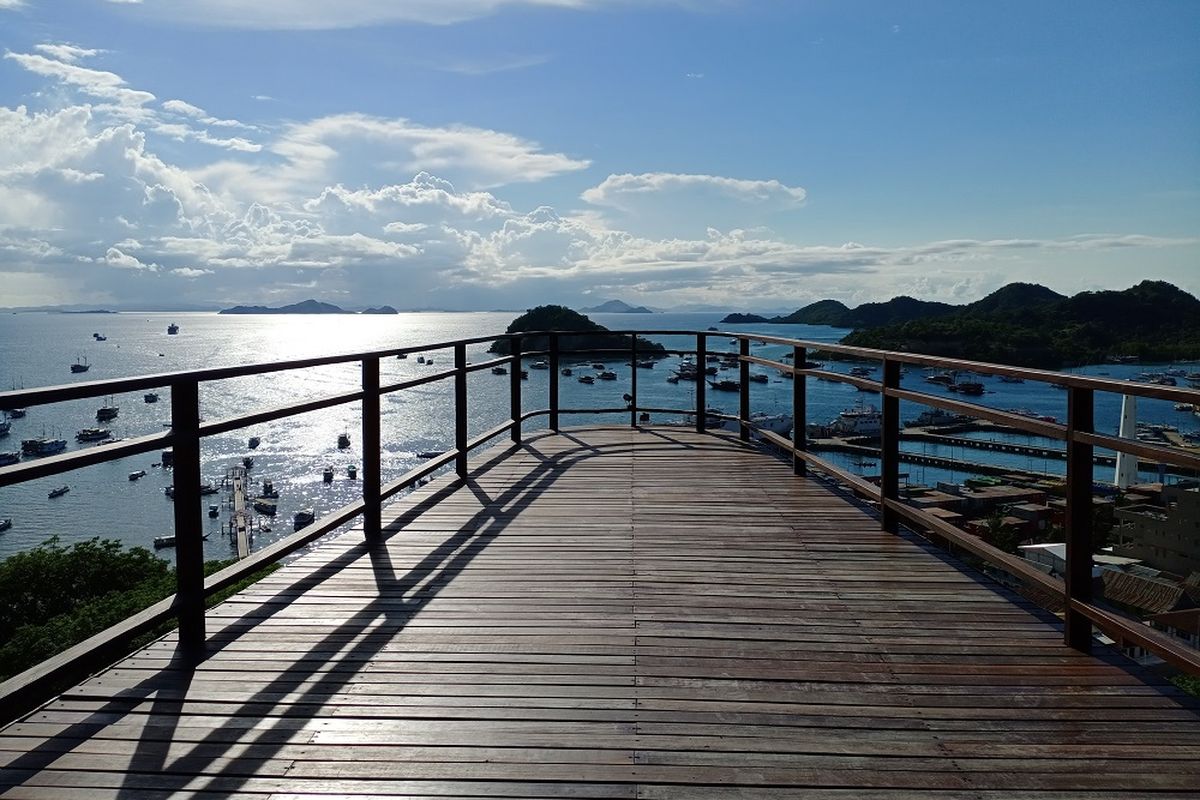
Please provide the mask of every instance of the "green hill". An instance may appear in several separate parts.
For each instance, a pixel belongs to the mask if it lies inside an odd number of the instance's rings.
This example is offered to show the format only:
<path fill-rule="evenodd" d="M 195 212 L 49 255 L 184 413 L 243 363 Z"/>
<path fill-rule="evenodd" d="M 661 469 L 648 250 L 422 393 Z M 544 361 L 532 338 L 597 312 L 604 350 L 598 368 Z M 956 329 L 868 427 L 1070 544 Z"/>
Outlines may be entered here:
<path fill-rule="evenodd" d="M 537 307 L 516 318 L 506 329 L 506 334 L 527 331 L 568 331 L 579 335 L 559 336 L 559 348 L 562 353 L 585 351 L 628 354 L 632 344 L 631 335 L 611 333 L 607 328 L 592 321 L 586 316 L 564 306 L 556 305 L 547 305 Z M 665 350 L 663 346 L 638 336 L 638 352 L 652 358 L 665 356 Z M 522 351 L 549 350 L 549 336 L 522 337 Z M 512 350 L 509 339 L 496 339 L 489 348 L 489 352 L 507 356 Z"/>

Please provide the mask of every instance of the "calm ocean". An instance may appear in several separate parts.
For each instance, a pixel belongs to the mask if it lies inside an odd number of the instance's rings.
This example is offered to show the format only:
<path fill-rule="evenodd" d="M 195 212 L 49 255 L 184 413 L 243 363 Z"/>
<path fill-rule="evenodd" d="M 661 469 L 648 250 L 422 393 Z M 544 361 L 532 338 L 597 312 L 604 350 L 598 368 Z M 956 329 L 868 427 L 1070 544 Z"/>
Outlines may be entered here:
<path fill-rule="evenodd" d="M 0 389 L 43 386 L 205 367 L 227 366 L 412 345 L 502 332 L 516 313 L 416 313 L 382 316 L 222 316 L 211 313 L 127 313 L 113 314 L 0 314 Z M 146 454 L 0 490 L 0 518 L 13 518 L 13 528 L 0 535 L 0 557 L 25 550 L 55 535 L 67 543 L 100 535 L 143 547 L 172 529 L 172 503 L 162 492 L 172 482 L 171 473 L 156 466 L 158 454 Z M 214 485 L 246 455 L 254 455 L 253 480 L 271 479 L 281 495 L 273 531 L 255 536 L 255 548 L 291 533 L 291 514 L 308 507 L 320 514 L 353 500 L 360 488 L 345 469 L 360 462 L 358 405 L 349 405 L 204 440 L 203 474 Z M 383 402 L 384 480 L 393 479 L 421 463 L 417 452 L 447 449 L 453 442 L 452 383 L 446 381 L 387 396 Z M 215 419 L 356 388 L 360 377 L 357 364 L 291 372 L 205 385 L 201 391 L 202 416 Z M 0 439 L 0 451 L 20 450 L 20 440 L 49 434 L 69 441 L 69 449 L 96 446 L 74 442 L 77 430 L 98 425 L 94 415 L 101 402 L 89 400 L 29 408 L 26 418 L 12 420 L 11 434 Z M 469 430 L 475 435 L 505 420 L 508 412 L 507 378 L 484 371 L 469 378 Z M 1019 407 L 1065 418 L 1065 393 L 1039 384 L 1004 384 L 986 377 L 989 393 L 978 401 L 999 408 Z M 157 404 L 146 404 L 141 394 L 112 397 L 120 415 L 106 426 L 119 438 L 160 432 L 169 421 L 169 392 L 164 389 Z M 584 385 L 571 378 L 560 378 L 562 407 L 620 406 L 629 386 L 629 366 L 612 360 L 618 381 Z M 695 386 L 665 382 L 678 358 L 673 357 L 638 375 L 640 405 L 692 408 Z M 611 328 L 704 329 L 717 323 L 722 314 L 595 315 L 593 319 Z M 809 422 L 826 422 L 843 409 L 873 399 L 846 385 L 809 381 Z M 771 374 L 769 383 L 752 386 L 754 411 L 789 413 L 791 383 Z M 384 382 L 450 367 L 451 352 L 429 351 L 433 366 L 417 364 L 416 356 L 384 363 Z M 1160 401 L 1141 401 L 1138 414 L 1143 421 L 1177 424 L 1183 431 L 1198 428 L 1196 418 Z M 753 325 L 737 329 L 834 342 L 846 332 L 828 327 Z M 232 546 L 221 530 L 229 513 L 222 507 L 216 520 L 206 517 L 208 558 L 229 558 Z M 974 452 L 954 456 L 1004 463 L 1024 469 L 1060 471 L 1063 463 Z M 546 407 L 548 371 L 531 370 L 523 394 L 526 410 Z M 1116 432 L 1120 396 L 1097 396 L 1097 429 Z M 910 482 L 962 479 L 964 474 L 906 465 Z M 1099 365 L 1078 371 L 1121 378 L 1137 375 L 1145 366 Z M 709 391 L 709 406 L 736 411 L 737 394 Z M 628 421 L 624 413 L 605 419 L 565 416 L 564 424 Z M 938 392 L 913 368 L 904 381 L 913 388 Z M 778 358 L 788 347 L 756 347 L 753 354 Z M 85 357 L 91 368 L 85 374 L 71 374 L 69 365 Z M 689 347 L 694 339 L 652 337 L 670 346 Z M 469 350 L 471 361 L 486 360 L 484 344 Z M 335 467 L 336 479 L 327 485 L 320 474 L 327 465 Z M 337 437 L 348 431 L 353 446 L 339 451 Z M 69 493 L 49 500 L 48 491 L 66 484 Z M 252 454 L 246 444 L 249 436 L 260 436 L 261 444 Z M 901 415 L 907 419 L 922 409 L 905 403 Z M 709 340 L 713 349 L 733 347 L 720 337 Z M 128 473 L 145 469 L 147 476 L 131 483 Z M 181 326 L 177 336 L 165 334 L 170 322 Z M 204 500 L 220 504 L 222 494 Z M 545 423 L 534 419 L 527 431 Z"/>

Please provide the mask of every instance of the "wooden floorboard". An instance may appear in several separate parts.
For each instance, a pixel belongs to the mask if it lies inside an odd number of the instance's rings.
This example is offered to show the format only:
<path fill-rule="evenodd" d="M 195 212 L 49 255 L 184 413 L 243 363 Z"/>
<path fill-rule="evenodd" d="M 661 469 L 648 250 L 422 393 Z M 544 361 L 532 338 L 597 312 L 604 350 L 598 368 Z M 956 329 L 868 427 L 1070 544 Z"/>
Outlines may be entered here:
<path fill-rule="evenodd" d="M 187 796 L 304 800 L 311 798 L 625 798 L 717 800 L 959 798 L 1200 797 L 1200 715 L 1194 702 L 1110 652 L 1083 655 L 1066 648 L 1054 619 L 913 537 L 885 534 L 867 509 L 734 438 L 672 429 L 590 428 L 530 436 L 523 447 L 497 447 L 472 460 L 473 477 L 463 486 L 445 477 L 387 510 L 388 532 L 381 543 L 368 547 L 359 531 L 329 541 L 208 613 L 209 656 L 193 668 L 175 657 L 174 636 L 155 642 L 0 732 L 0 797 L 90 800 Z"/>

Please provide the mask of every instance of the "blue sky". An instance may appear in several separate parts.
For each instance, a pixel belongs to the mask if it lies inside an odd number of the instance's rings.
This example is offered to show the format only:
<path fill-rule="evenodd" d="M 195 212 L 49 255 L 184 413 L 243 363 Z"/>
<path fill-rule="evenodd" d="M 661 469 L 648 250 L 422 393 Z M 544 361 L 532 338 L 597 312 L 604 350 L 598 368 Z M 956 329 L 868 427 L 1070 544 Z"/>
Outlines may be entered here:
<path fill-rule="evenodd" d="M 0 307 L 66 303 L 157 306 L 179 303 L 287 302 L 312 296 L 350 306 L 387 302 L 398 307 L 517 308 L 551 300 L 581 306 L 612 297 L 650 305 L 786 309 L 829 296 L 855 304 L 901 293 L 963 303 L 1013 280 L 1038 281 L 1062 292 L 1122 287 L 1158 277 L 1200 294 L 1200 4 L 1193 2 L 856 2 L 721 0 L 255 0 L 0 0 Z"/>

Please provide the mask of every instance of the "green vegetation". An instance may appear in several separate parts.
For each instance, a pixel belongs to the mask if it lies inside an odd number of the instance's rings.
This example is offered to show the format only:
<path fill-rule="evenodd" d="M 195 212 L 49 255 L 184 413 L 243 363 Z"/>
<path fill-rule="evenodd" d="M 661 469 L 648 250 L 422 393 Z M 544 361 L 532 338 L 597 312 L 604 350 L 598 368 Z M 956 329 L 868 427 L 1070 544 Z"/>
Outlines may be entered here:
<path fill-rule="evenodd" d="M 748 324 L 765 323 L 771 321 L 767 318 L 753 313 L 735 313 L 727 314 L 720 322 L 722 324 Z"/>
<path fill-rule="evenodd" d="M 857 329 L 842 340 L 845 344 L 886 349 L 901 350 L 1027 366 L 1053 368 L 1068 365 L 1100 362 L 1113 355 L 1131 355 L 1147 361 L 1185 360 L 1200 356 L 1200 300 L 1166 282 L 1145 281 L 1124 291 L 1084 292 L 1067 299 L 1035 284 L 1012 284 L 980 301 L 947 313 L 877 327 Z"/>
<path fill-rule="evenodd" d="M 0 563 L 0 680 L 6 679 L 106 629 L 174 593 L 176 584 L 173 566 L 142 547 L 125 549 L 120 542 L 96 538 L 64 548 L 56 537 L 30 551 L 14 555 Z M 209 599 L 212 604 L 276 569 L 272 567 Z M 206 576 L 233 562 L 212 561 L 205 564 Z M 161 634 L 160 630 L 141 639 L 146 642 Z"/>
<path fill-rule="evenodd" d="M 1185 692 L 1193 696 L 1200 698 L 1200 677 L 1181 673 L 1174 676 L 1170 679 L 1173 684 Z"/>
<path fill-rule="evenodd" d="M 560 352 L 595 351 L 627 355 L 632 345 L 632 339 L 630 335 L 612 333 L 606 328 L 592 321 L 586 316 L 560 305 L 547 305 L 534 308 L 514 320 L 506 329 L 506 334 L 528 331 L 562 331 L 577 332 L 581 335 L 559 337 Z M 666 355 L 663 346 L 638 336 L 638 353 L 652 358 Z M 522 339 L 522 351 L 549 350 L 549 336 L 529 336 Z M 498 339 L 489 347 L 489 352 L 505 355 L 511 354 L 509 339 Z"/>

